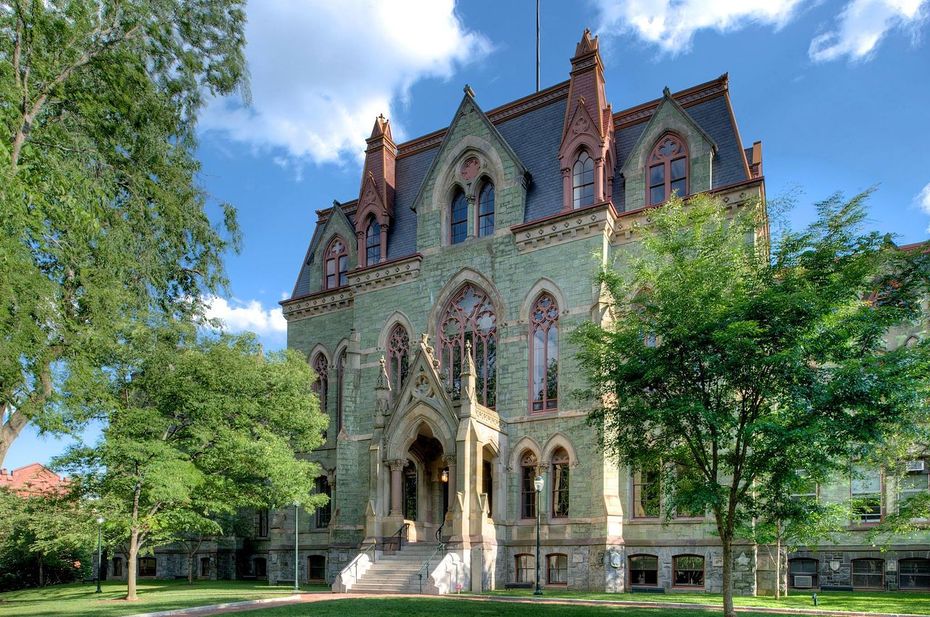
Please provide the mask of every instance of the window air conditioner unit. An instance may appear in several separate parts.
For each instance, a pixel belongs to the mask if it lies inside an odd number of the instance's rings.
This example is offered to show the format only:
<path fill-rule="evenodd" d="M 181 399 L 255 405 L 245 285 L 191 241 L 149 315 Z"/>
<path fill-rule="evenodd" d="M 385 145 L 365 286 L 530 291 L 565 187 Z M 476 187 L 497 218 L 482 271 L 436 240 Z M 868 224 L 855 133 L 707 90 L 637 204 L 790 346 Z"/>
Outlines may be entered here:
<path fill-rule="evenodd" d="M 810 575 L 795 575 L 793 578 L 794 588 L 813 588 L 813 577 Z"/>
<path fill-rule="evenodd" d="M 925 469 L 925 460 L 912 460 L 906 462 L 906 472 L 923 472 Z"/>

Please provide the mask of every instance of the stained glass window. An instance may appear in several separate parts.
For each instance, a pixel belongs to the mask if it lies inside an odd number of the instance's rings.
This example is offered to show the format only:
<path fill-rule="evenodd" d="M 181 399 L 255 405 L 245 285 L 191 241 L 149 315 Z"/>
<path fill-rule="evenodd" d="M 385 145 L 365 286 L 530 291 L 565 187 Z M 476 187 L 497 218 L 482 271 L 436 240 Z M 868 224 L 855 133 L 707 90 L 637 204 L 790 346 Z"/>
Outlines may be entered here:
<path fill-rule="evenodd" d="M 457 397 L 461 394 L 461 375 L 465 354 L 466 341 L 471 343 L 477 375 L 476 389 L 478 401 L 488 407 L 494 407 L 496 400 L 496 314 L 488 294 L 470 283 L 465 285 L 454 295 L 444 311 L 438 328 L 442 368 L 452 387 L 453 395 Z"/>
<path fill-rule="evenodd" d="M 532 411 L 556 410 L 558 404 L 558 325 L 559 309 L 553 297 L 547 293 L 539 296 L 534 305 L 530 317 L 530 349 L 532 404 Z"/>

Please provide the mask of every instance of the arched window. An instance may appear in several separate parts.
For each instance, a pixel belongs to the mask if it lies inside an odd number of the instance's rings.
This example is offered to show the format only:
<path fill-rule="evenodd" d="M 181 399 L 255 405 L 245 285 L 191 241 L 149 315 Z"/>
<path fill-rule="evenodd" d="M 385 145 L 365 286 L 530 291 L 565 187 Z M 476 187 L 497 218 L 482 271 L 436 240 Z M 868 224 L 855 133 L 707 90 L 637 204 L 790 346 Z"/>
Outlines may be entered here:
<path fill-rule="evenodd" d="M 851 560 L 852 570 L 852 585 L 854 589 L 883 589 L 884 585 L 884 560 L 875 558 L 863 558 Z"/>
<path fill-rule="evenodd" d="M 683 142 L 676 135 L 668 134 L 660 139 L 651 152 L 647 165 L 648 193 L 648 204 L 653 205 L 663 203 L 674 193 L 683 198 L 688 195 L 687 183 L 688 179 L 687 151 Z"/>
<path fill-rule="evenodd" d="M 554 518 L 569 517 L 570 490 L 569 459 L 567 452 L 563 449 L 559 448 L 552 455 L 552 515 Z"/>
<path fill-rule="evenodd" d="M 659 518 L 661 510 L 661 499 L 660 472 L 657 466 L 636 470 L 633 475 L 633 518 Z"/>
<path fill-rule="evenodd" d="M 818 560 L 810 558 L 796 558 L 789 560 L 789 578 L 788 583 L 790 587 L 800 589 L 809 589 L 818 587 Z"/>
<path fill-rule="evenodd" d="M 337 357 L 336 368 L 336 427 L 337 433 L 342 430 L 344 418 L 344 380 L 347 355 L 344 347 Z"/>
<path fill-rule="evenodd" d="M 634 555 L 629 557 L 630 585 L 653 586 L 658 586 L 658 557 L 654 555 Z"/>
<path fill-rule="evenodd" d="M 515 577 L 514 582 L 521 583 L 529 583 L 535 580 L 535 556 L 531 554 L 515 554 Z"/>
<path fill-rule="evenodd" d="M 555 554 L 550 554 L 546 556 L 546 582 L 550 585 L 567 585 L 568 558 L 566 554 L 557 553 Z"/>
<path fill-rule="evenodd" d="M 347 284 L 348 257 L 346 244 L 338 237 L 332 240 L 325 253 L 325 266 L 324 289 L 334 289 Z"/>
<path fill-rule="evenodd" d="M 495 193 L 494 185 L 490 182 L 486 182 L 483 186 L 479 195 L 478 210 L 478 218 L 477 222 L 478 228 L 478 237 L 483 237 L 493 235 L 494 231 Z"/>
<path fill-rule="evenodd" d="M 392 390 L 396 393 L 400 390 L 407 376 L 409 357 L 409 335 L 405 327 L 400 324 L 396 324 L 391 330 L 388 338 L 387 347 L 388 363 L 388 374 Z"/>
<path fill-rule="evenodd" d="M 365 264 L 368 266 L 378 264 L 381 260 L 381 226 L 375 218 L 371 217 L 370 221 L 366 229 L 366 260 Z"/>
<path fill-rule="evenodd" d="M 910 558 L 899 560 L 899 588 L 903 590 L 921 590 L 925 591 L 930 590 L 930 559 L 922 558 Z"/>
<path fill-rule="evenodd" d="M 459 396 L 461 388 L 461 373 L 464 360 L 466 341 L 471 342 L 477 375 L 476 388 L 478 401 L 488 407 L 494 407 L 496 400 L 496 315 L 491 300 L 487 293 L 469 283 L 453 296 L 442 316 L 438 327 L 440 347 L 440 356 L 443 368 L 453 388 L 453 396 Z"/>
<path fill-rule="evenodd" d="M 704 587 L 704 557 L 697 555 L 678 555 L 673 558 L 673 587 Z"/>
<path fill-rule="evenodd" d="M 538 461 L 536 455 L 527 449 L 521 457 L 521 518 L 528 519 L 532 519 L 536 517 L 536 505 L 537 497 L 534 483 L 538 468 Z"/>
<path fill-rule="evenodd" d="M 331 519 L 331 498 L 327 503 L 316 510 L 315 521 L 316 528 L 325 528 L 329 526 Z M 315 483 L 315 493 L 322 494 L 331 497 L 331 487 L 327 476 L 323 475 L 316 478 Z"/>
<path fill-rule="evenodd" d="M 530 360 L 531 388 L 531 411 L 555 410 L 558 405 L 558 326 L 559 309 L 555 300 L 549 293 L 544 293 L 536 300 L 530 315 Z"/>
<path fill-rule="evenodd" d="M 327 403 L 328 383 L 328 363 L 324 353 L 317 353 L 312 362 L 312 367 L 317 376 L 317 378 L 312 387 L 313 390 L 317 395 L 319 399 L 320 410 L 324 413 L 328 413 Z"/>
<path fill-rule="evenodd" d="M 573 194 L 573 206 L 575 209 L 589 205 L 594 204 L 594 160 L 588 155 L 587 151 L 582 150 L 575 162 L 573 166 L 572 180 Z"/>
<path fill-rule="evenodd" d="M 458 189 L 451 203 L 450 220 L 450 243 L 455 244 L 463 242 L 467 236 L 468 202 L 463 192 Z"/>

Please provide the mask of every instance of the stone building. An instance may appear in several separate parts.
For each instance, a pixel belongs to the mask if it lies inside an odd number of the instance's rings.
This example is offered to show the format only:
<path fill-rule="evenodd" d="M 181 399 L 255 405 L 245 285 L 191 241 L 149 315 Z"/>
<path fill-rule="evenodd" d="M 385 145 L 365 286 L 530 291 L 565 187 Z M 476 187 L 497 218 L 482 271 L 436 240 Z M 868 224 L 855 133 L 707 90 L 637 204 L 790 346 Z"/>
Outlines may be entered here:
<path fill-rule="evenodd" d="M 616 592 L 641 588 L 720 591 L 723 562 L 711 519 L 701 513 L 682 513 L 666 523 L 656 478 L 616 467 L 598 451 L 594 430 L 585 424 L 588 406 L 572 394 L 582 384 L 569 332 L 586 320 L 603 321 L 607 307 L 593 276 L 598 267 L 635 249 L 639 227 L 648 223 L 649 211 L 673 194 L 715 193 L 732 209 L 765 197 L 761 142 L 743 143 L 730 101 L 727 75 L 616 112 L 607 100 L 598 40 L 586 31 L 576 47 L 567 81 L 486 112 L 468 86 L 447 128 L 400 144 L 393 142 L 390 121 L 379 116 L 369 137 L 358 197 L 317 211 L 317 222 L 291 298 L 281 303 L 288 323 L 288 347 L 304 352 L 319 377 L 315 386 L 331 421 L 324 446 L 310 455 L 325 469 L 316 489 L 332 496 L 329 507 L 298 517 L 300 580 L 332 583 L 337 590 L 406 590 L 430 592 L 491 589 L 534 580 L 536 564 L 536 516 L 540 517 L 540 569 L 544 584 Z M 894 503 L 897 492 L 868 473 L 812 490 L 826 497 L 879 494 L 875 513 L 852 523 L 844 543 L 793 554 L 786 583 L 795 586 L 904 587 L 904 569 L 916 587 L 930 587 L 927 537 L 879 555 L 866 541 L 863 530 Z M 293 508 L 255 514 L 255 537 L 234 540 L 223 550 L 204 549 L 208 576 L 211 557 L 233 576 L 293 581 L 295 514 Z M 771 549 L 745 544 L 734 549 L 735 580 L 740 593 L 770 592 L 776 583 Z M 169 549 L 160 549 L 149 571 L 158 576 L 175 577 Z M 927 468 L 914 463 L 913 490 L 927 490 Z M 537 474 L 544 480 L 538 496 L 533 485 Z"/>

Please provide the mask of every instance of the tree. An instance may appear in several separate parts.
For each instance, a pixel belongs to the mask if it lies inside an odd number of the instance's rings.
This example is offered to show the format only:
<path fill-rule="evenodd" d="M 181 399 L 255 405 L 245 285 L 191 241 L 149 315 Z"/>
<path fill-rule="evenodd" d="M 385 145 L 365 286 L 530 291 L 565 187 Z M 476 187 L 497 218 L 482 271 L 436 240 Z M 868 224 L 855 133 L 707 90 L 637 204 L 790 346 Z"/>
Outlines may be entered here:
<path fill-rule="evenodd" d="M 843 462 L 927 419 L 930 367 L 927 342 L 886 351 L 883 338 L 889 327 L 921 317 L 920 298 L 927 290 L 927 272 L 908 267 L 900 251 L 879 234 L 861 232 L 867 194 L 845 201 L 837 195 L 818 205 L 818 219 L 802 232 L 785 231 L 769 249 L 759 230 L 768 229 L 761 204 L 732 210 L 713 196 L 697 195 L 685 204 L 678 198 L 650 212 L 651 225 L 642 230 L 642 242 L 618 268 L 606 267 L 598 276 L 612 305 L 610 325 L 586 324 L 574 334 L 580 347 L 579 360 L 588 379 L 587 395 L 598 402 L 589 417 L 607 451 L 632 468 L 674 467 L 668 476 L 671 505 L 712 514 L 722 550 L 724 613 L 733 616 L 732 541 L 753 514 L 779 498 L 795 474 L 780 471 L 804 469 L 818 478 L 845 467 Z"/>
<path fill-rule="evenodd" d="M 239 245 L 234 209 L 226 205 L 219 230 L 212 225 L 205 211 L 206 197 L 197 184 L 195 123 L 206 97 L 230 92 L 244 82 L 243 0 L 0 0 L 0 260 L 0 463 L 23 428 L 31 421 L 44 431 L 68 431 L 85 420 L 80 401 L 106 382 L 104 371 L 129 324 L 153 310 L 178 315 L 194 315 L 202 308 L 200 298 L 223 285 L 222 253 Z"/>
<path fill-rule="evenodd" d="M 96 528 L 91 511 L 79 502 L 63 494 L 44 494 L 22 495 L 0 488 L 0 519 L 5 522 L 0 528 L 0 584 L 0 590 L 34 585 L 39 586 L 73 581 L 88 571 L 93 546 L 96 539 Z"/>
<path fill-rule="evenodd" d="M 234 514 L 239 507 L 268 507 L 292 503 L 296 500 L 311 509 L 325 503 L 326 496 L 311 495 L 314 479 L 319 473 L 318 465 L 298 456 L 320 446 L 327 420 L 310 388 L 314 378 L 304 357 L 293 351 L 265 355 L 253 337 L 199 337 L 185 328 L 172 327 L 141 331 L 140 336 L 157 338 L 148 345 L 137 343 L 131 347 L 144 352 L 116 367 L 111 384 L 109 423 L 97 447 L 74 447 L 58 464 L 71 472 L 73 482 L 85 494 L 99 496 L 110 536 L 127 538 L 128 600 L 136 599 L 136 564 L 139 553 L 177 539 L 179 531 L 198 533 L 215 527 L 217 516 Z"/>

